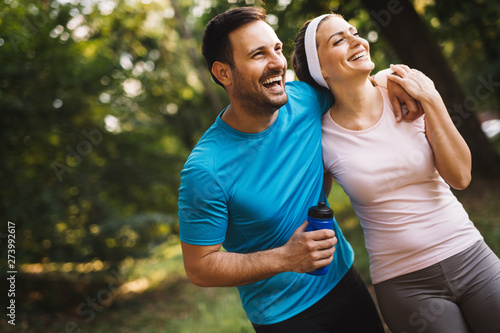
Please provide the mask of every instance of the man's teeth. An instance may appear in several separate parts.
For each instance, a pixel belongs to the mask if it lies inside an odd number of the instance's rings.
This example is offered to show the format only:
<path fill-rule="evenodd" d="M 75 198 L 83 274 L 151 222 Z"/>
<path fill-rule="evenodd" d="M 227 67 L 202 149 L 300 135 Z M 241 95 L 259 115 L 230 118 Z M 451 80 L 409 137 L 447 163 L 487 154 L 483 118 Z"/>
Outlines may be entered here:
<path fill-rule="evenodd" d="M 278 77 L 274 77 L 270 78 L 263 82 L 263 84 L 268 84 L 281 81 L 281 76 L 276 76 Z"/>
<path fill-rule="evenodd" d="M 355 55 L 349 59 L 349 61 L 353 61 L 358 59 L 366 55 L 366 51 L 362 51 L 364 52 L 361 52 Z"/>

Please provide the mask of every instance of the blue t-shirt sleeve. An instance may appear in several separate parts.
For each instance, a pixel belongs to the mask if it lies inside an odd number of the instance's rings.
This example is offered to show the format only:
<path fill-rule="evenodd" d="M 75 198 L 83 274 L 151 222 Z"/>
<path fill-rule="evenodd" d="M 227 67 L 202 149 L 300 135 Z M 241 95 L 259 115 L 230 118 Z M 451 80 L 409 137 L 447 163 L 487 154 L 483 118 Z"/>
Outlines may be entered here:
<path fill-rule="evenodd" d="M 319 106 L 320 106 L 321 112 L 322 115 L 326 113 L 334 103 L 334 97 L 332 93 L 329 90 L 321 88 L 317 88 L 312 86 L 310 86 L 316 94 Z"/>
<path fill-rule="evenodd" d="M 181 174 L 181 185 L 179 191 L 178 209 L 180 238 L 184 242 L 195 245 L 213 245 L 222 243 L 224 241 L 227 228 L 228 216 L 227 211 L 226 198 L 217 181 L 216 177 L 203 168 L 186 165 Z"/>
<path fill-rule="evenodd" d="M 294 81 L 287 84 L 290 92 L 295 94 L 300 99 L 305 103 L 309 103 L 309 98 L 315 100 L 318 105 L 321 115 L 325 114 L 330 108 L 334 102 L 334 97 L 329 90 L 323 88 L 315 87 L 304 82 L 300 81 Z"/>

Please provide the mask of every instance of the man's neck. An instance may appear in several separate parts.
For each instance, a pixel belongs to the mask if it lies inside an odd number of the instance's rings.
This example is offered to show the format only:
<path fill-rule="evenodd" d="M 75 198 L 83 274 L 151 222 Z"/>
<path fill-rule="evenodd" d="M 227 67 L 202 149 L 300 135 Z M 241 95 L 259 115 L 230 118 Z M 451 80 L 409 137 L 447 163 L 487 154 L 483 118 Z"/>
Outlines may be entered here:
<path fill-rule="evenodd" d="M 279 109 L 268 115 L 255 115 L 252 113 L 236 107 L 231 104 L 224 112 L 221 117 L 223 121 L 233 128 L 241 132 L 248 133 L 259 133 L 264 131 L 272 125 L 276 119 L 279 113 Z"/>

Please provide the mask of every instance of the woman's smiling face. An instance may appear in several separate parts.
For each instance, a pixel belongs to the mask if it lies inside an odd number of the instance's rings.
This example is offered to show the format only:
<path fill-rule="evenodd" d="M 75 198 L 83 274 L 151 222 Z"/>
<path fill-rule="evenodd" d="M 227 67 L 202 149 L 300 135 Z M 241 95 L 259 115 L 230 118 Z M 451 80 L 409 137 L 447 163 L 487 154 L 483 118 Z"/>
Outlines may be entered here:
<path fill-rule="evenodd" d="M 369 74 L 374 67 L 374 63 L 371 60 L 369 52 L 369 45 L 367 41 L 359 36 L 356 28 L 340 17 L 332 15 L 324 19 L 320 24 L 318 28 L 316 37 L 318 54 L 323 75 L 326 81 L 330 84 L 344 81 L 350 77 Z"/>

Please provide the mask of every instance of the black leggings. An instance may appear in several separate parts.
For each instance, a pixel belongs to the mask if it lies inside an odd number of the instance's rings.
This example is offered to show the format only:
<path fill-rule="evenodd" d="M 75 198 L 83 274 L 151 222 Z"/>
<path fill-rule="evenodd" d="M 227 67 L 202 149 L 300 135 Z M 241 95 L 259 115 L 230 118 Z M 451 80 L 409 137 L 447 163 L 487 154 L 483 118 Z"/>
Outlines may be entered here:
<path fill-rule="evenodd" d="M 278 323 L 267 325 L 261 325 L 253 324 L 255 330 L 259 333 L 278 333 L 282 332 L 291 333 L 327 333 L 331 332 L 366 333 L 377 332 L 384 333 L 384 329 L 376 308 L 370 294 L 356 269 L 352 266 L 351 268 L 336 286 L 325 296 L 321 300 L 302 312 L 284 321 Z"/>

